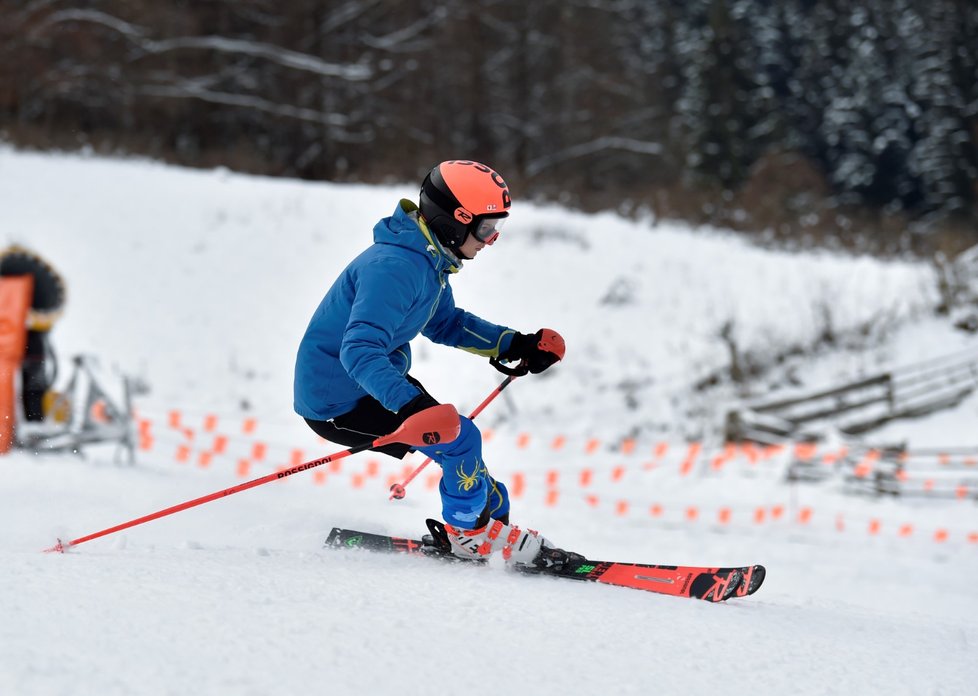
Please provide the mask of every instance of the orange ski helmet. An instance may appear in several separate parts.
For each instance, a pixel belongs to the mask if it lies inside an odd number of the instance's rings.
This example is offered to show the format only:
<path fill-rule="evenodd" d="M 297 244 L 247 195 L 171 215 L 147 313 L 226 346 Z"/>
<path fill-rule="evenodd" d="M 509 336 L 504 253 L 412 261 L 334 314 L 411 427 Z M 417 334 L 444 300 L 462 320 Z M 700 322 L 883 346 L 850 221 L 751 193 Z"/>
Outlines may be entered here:
<path fill-rule="evenodd" d="M 489 167 L 475 161 L 453 160 L 440 163 L 429 172 L 421 186 L 420 199 L 420 212 L 428 226 L 442 244 L 456 254 L 470 233 L 487 244 L 492 244 L 498 235 L 500 224 L 507 217 L 511 202 L 508 186 L 499 174 Z"/>

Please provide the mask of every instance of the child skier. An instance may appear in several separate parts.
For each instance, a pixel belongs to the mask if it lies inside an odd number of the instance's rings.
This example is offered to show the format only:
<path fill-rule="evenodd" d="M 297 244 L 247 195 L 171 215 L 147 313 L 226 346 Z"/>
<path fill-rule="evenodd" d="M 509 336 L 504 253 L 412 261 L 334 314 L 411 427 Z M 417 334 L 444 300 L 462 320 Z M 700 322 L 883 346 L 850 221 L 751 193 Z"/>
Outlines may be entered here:
<path fill-rule="evenodd" d="M 294 409 L 319 436 L 349 447 L 394 431 L 407 417 L 439 403 L 408 372 L 412 363 L 409 342 L 420 334 L 433 341 L 502 361 L 518 361 L 522 369 L 535 374 L 544 371 L 563 356 L 563 338 L 549 329 L 526 334 L 486 321 L 455 306 L 449 277 L 497 239 L 511 207 L 510 191 L 499 173 L 478 162 L 452 160 L 436 165 L 422 182 L 419 205 L 402 199 L 392 215 L 379 221 L 373 229 L 374 243 L 345 267 L 317 308 L 299 345 L 294 380 Z M 550 544 L 536 533 L 509 524 L 510 501 L 506 487 L 490 475 L 483 460 L 481 432 L 469 418 L 461 418 L 461 433 L 454 441 L 419 448 L 442 467 L 440 490 L 445 528 L 453 553 L 464 558 L 484 557 L 499 550 L 508 563 L 531 564 Z M 378 450 L 401 459 L 409 450 L 408 445 L 391 445 Z"/>

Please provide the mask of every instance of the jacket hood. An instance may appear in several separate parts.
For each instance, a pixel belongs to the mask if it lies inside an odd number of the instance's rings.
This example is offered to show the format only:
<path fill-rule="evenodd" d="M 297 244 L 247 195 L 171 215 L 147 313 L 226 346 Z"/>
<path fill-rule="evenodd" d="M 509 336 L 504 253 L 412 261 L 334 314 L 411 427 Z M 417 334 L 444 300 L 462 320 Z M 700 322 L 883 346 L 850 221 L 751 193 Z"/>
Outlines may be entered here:
<path fill-rule="evenodd" d="M 373 229 L 374 243 L 389 244 L 409 249 L 425 256 L 437 271 L 454 273 L 461 269 L 462 262 L 442 246 L 420 218 L 417 205 L 408 199 L 402 199 L 392 216 L 380 220 Z"/>

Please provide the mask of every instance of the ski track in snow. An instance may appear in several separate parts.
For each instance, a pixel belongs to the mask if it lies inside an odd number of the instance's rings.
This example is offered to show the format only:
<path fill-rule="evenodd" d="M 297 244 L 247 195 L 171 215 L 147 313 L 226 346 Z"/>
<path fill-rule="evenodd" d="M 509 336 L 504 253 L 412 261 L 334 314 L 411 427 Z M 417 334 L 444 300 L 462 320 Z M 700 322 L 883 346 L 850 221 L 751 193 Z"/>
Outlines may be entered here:
<path fill-rule="evenodd" d="M 758 595 L 717 605 L 606 586 L 512 575 L 500 567 L 451 567 L 422 559 L 320 548 L 333 525 L 415 536 L 438 510 L 437 495 L 418 479 L 403 502 L 387 502 L 384 479 L 403 465 L 386 459 L 379 475 L 357 489 L 347 479 L 364 460 L 352 458 L 322 486 L 312 486 L 308 472 L 81 545 L 63 555 L 39 553 L 58 538 L 70 539 L 239 483 L 231 460 L 203 469 L 154 451 L 129 468 L 97 450 L 87 458 L 13 453 L 0 462 L 0 694 L 428 694 L 573 693 L 972 694 L 977 680 L 978 548 L 959 533 L 978 528 L 975 504 L 853 499 L 828 483 L 787 487 L 779 461 L 680 478 L 673 463 L 650 471 L 631 464 L 623 481 L 610 480 L 617 456 L 514 446 L 516 432 L 531 431 L 540 442 L 570 432 L 613 440 L 651 412 L 659 424 L 672 418 L 666 395 L 725 358 L 714 331 L 729 310 L 748 344 L 800 340 L 811 328 L 811 315 L 791 316 L 779 293 L 813 308 L 826 292 L 845 323 L 880 312 L 914 317 L 931 299 L 928 268 L 822 256 L 808 258 L 755 249 L 727 236 L 666 226 L 652 232 L 615 218 L 527 206 L 518 208 L 521 224 L 543 240 L 520 239 L 516 213 L 499 244 L 453 282 L 461 306 L 522 329 L 551 324 L 569 338 L 566 365 L 514 385 L 484 416 L 499 432 L 485 450 L 491 470 L 502 478 L 525 471 L 528 491 L 514 503 L 514 519 L 591 558 L 642 562 L 768 566 L 768 578 Z M 50 257 L 69 279 L 69 310 L 53 336 L 62 357 L 87 349 L 147 376 L 154 392 L 139 404 L 146 413 L 176 407 L 238 414 L 245 397 L 277 438 L 309 445 L 310 437 L 290 411 L 292 357 L 305 323 L 333 275 L 366 242 L 370 225 L 415 187 L 340 187 L 183 170 L 146 163 L 0 152 L 0 242 L 21 241 Z M 689 522 L 614 515 L 609 502 L 623 498 L 675 508 L 779 503 L 816 509 L 813 525 Z M 499 379 L 480 362 L 418 342 L 414 373 L 462 410 L 476 405 Z M 975 445 L 978 399 L 972 397 L 951 414 L 888 426 L 883 435 L 929 446 Z M 925 322 L 906 325 L 878 355 L 903 362 L 969 345 L 968 340 Z M 623 407 L 612 385 L 634 376 L 653 378 L 635 411 Z M 617 309 L 599 302 L 620 275 L 632 278 L 635 303 Z M 560 505 L 545 505 L 543 471 L 562 472 Z M 849 354 L 811 366 L 812 375 L 830 375 L 858 359 Z M 587 491 L 572 483 L 583 467 L 596 470 Z M 884 533 L 873 537 L 860 530 L 870 518 L 881 520 Z M 921 530 L 908 540 L 890 531 L 905 522 Z M 608 238 L 625 239 L 635 252 L 624 259 Z M 954 532 L 942 545 L 928 535 L 941 526 Z M 832 524 L 837 514 L 848 520 L 845 533 Z M 585 503 L 585 493 L 602 498 L 597 508 Z"/>

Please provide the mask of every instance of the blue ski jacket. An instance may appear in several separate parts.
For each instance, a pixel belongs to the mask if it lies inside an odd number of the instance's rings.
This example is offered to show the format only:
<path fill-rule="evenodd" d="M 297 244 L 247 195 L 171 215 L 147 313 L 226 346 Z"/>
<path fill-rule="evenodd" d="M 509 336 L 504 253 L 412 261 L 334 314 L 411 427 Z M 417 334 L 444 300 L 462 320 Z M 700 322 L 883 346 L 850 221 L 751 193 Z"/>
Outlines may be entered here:
<path fill-rule="evenodd" d="M 333 284 L 314 313 L 298 349 L 294 382 L 294 409 L 300 416 L 313 420 L 328 420 L 350 411 L 360 399 L 369 394 L 394 413 L 420 393 L 405 377 L 411 366 L 410 341 L 420 334 L 433 341 L 492 358 L 507 350 L 515 330 L 488 322 L 455 306 L 448 276 L 458 271 L 461 264 L 443 248 L 418 215 L 416 204 L 402 199 L 393 215 L 378 222 L 373 231 L 374 243 L 352 261 Z"/>

